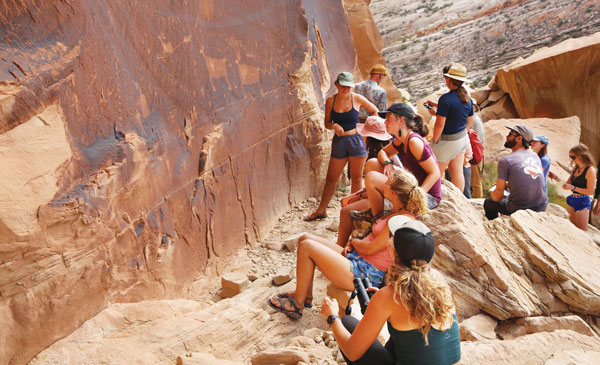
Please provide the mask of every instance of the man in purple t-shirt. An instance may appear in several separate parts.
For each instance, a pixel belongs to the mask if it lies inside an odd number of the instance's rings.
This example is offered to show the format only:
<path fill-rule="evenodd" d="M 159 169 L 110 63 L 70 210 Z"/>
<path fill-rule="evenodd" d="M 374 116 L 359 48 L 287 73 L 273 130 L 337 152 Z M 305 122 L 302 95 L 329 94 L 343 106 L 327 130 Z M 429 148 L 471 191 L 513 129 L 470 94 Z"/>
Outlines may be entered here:
<path fill-rule="evenodd" d="M 543 170 L 538 155 L 528 149 L 533 137 L 533 132 L 526 126 L 507 127 L 510 131 L 503 146 L 511 149 L 512 153 L 502 158 L 498 164 L 498 176 L 496 186 L 490 197 L 486 198 L 484 202 L 484 208 L 486 217 L 491 220 L 497 218 L 499 213 L 509 215 L 520 209 L 530 209 L 536 211 L 544 211 L 548 203 L 545 187 Z M 508 187 L 510 191 L 509 197 L 504 197 L 504 191 Z"/>

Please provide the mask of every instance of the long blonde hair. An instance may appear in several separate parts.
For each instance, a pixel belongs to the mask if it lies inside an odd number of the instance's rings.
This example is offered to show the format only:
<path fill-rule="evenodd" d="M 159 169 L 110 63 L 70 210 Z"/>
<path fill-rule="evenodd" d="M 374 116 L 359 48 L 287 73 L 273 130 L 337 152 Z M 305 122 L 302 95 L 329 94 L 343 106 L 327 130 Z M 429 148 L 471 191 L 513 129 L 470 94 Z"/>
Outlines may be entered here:
<path fill-rule="evenodd" d="M 406 169 L 399 169 L 394 172 L 390 179 L 390 188 L 396 193 L 399 198 L 405 205 L 404 209 L 417 216 L 422 216 L 428 213 L 427 197 L 426 193 L 418 184 L 416 177 Z"/>
<path fill-rule="evenodd" d="M 419 330 L 423 334 L 426 345 L 428 345 L 428 334 L 432 324 L 444 324 L 451 323 L 453 319 L 453 311 L 454 305 L 450 289 L 443 283 L 431 275 L 427 266 L 427 262 L 423 260 L 411 260 L 409 268 L 401 263 L 396 254 L 395 263 L 388 270 L 386 278 L 386 283 L 393 286 L 394 290 L 394 301 L 407 309 L 411 317 L 424 324 Z"/>

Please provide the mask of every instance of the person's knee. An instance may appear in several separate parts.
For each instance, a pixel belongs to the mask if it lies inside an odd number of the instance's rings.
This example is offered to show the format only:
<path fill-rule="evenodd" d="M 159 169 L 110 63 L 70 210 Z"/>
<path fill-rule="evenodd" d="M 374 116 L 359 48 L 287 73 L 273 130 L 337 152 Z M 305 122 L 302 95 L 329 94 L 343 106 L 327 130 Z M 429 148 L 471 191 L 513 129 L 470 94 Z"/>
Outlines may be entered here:
<path fill-rule="evenodd" d="M 385 175 L 376 171 L 370 171 L 365 177 L 365 183 L 367 187 L 377 187 L 381 182 L 382 178 L 385 179 Z"/>
<path fill-rule="evenodd" d="M 377 158 L 372 158 L 366 161 L 365 172 L 367 174 L 372 171 L 381 172 L 383 168 L 383 167 Z"/>

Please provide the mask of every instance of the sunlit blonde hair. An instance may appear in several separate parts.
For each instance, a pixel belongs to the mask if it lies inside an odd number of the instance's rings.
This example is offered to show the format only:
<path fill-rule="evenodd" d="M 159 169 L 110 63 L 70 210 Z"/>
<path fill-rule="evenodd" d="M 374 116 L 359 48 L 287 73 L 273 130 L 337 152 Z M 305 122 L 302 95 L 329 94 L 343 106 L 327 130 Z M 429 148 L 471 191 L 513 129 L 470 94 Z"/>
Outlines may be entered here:
<path fill-rule="evenodd" d="M 416 177 L 406 169 L 399 169 L 394 172 L 390 178 L 390 188 L 396 193 L 399 198 L 405 205 L 404 209 L 410 212 L 416 216 L 422 216 L 428 213 L 427 197 L 426 193 L 418 184 Z"/>
<path fill-rule="evenodd" d="M 423 334 L 426 345 L 428 345 L 428 334 L 432 324 L 436 324 L 443 325 L 452 323 L 453 318 L 453 314 L 452 310 L 454 306 L 452 295 L 448 287 L 433 276 L 429 271 L 426 260 L 411 260 L 409 268 L 401 263 L 396 254 L 395 263 L 389 269 L 386 278 L 386 283 L 393 286 L 394 290 L 394 301 L 404 306 L 415 320 L 423 324 L 419 330 Z"/>

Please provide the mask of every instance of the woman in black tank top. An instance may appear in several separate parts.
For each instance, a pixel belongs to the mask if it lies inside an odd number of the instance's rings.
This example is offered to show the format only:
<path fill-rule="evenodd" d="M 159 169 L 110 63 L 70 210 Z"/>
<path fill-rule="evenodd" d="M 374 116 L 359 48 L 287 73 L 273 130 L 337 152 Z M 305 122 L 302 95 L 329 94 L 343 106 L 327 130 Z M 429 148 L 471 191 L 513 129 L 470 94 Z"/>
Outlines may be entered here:
<path fill-rule="evenodd" d="M 319 206 L 316 211 L 306 217 L 304 221 L 309 221 L 326 218 L 326 208 L 335 190 L 335 186 L 346 164 L 349 163 L 351 182 L 351 191 L 356 192 L 362 188 L 362 180 L 363 168 L 368 154 L 362 137 L 356 133 L 356 126 L 359 122 L 358 116 L 360 107 L 364 108 L 372 115 L 377 115 L 378 109 L 364 97 L 351 91 L 354 81 L 352 74 L 348 72 L 341 72 L 335 82 L 337 93 L 327 98 L 325 108 L 325 127 L 335 133 L 332 143 L 332 150 L 327 172 L 326 182 Z"/>
<path fill-rule="evenodd" d="M 572 162 L 575 166 L 567 182 L 563 186 L 564 189 L 573 191 L 571 196 L 567 197 L 567 209 L 571 222 L 579 228 L 585 231 L 587 228 L 591 206 L 591 201 L 589 195 L 593 195 L 596 183 L 597 172 L 594 167 L 595 162 L 588 148 L 585 144 L 580 144 L 570 149 L 569 156 Z"/>

